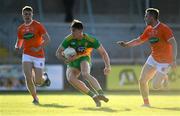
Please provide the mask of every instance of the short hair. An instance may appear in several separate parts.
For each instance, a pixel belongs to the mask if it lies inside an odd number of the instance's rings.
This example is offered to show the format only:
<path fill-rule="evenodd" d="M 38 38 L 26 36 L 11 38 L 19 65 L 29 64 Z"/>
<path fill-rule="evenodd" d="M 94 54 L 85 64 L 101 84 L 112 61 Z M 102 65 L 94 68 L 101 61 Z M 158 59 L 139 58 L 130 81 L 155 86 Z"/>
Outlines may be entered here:
<path fill-rule="evenodd" d="M 145 12 L 148 13 L 156 19 L 156 20 L 159 19 L 159 10 L 155 8 L 148 8 L 148 10 L 147 8 Z"/>
<path fill-rule="evenodd" d="M 22 8 L 22 14 L 23 12 L 24 11 L 29 11 L 33 12 L 33 8 L 30 6 L 26 6 Z"/>
<path fill-rule="evenodd" d="M 71 28 L 73 28 L 81 30 L 83 29 L 83 25 L 81 21 L 77 20 L 73 20 L 71 24 Z"/>

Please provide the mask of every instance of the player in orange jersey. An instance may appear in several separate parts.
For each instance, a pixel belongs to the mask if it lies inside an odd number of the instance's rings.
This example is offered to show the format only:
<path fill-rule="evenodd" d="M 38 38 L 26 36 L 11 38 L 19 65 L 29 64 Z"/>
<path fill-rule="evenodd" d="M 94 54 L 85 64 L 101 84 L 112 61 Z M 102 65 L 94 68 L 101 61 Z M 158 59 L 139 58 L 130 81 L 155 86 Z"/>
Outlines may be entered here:
<path fill-rule="evenodd" d="M 148 86 L 148 82 L 152 79 L 152 85 L 154 89 L 160 89 L 166 86 L 167 86 L 168 79 L 168 75 L 167 74 L 169 70 L 169 67 L 175 68 L 176 66 L 177 46 L 176 41 L 174 37 L 171 29 L 166 25 L 162 23 L 158 20 L 159 16 L 159 10 L 157 9 L 151 8 L 147 8 L 145 14 L 145 18 L 144 18 L 147 25 L 147 26 L 142 35 L 141 35 L 136 39 L 134 39 L 128 42 L 122 41 L 118 41 L 117 43 L 124 47 L 132 47 L 137 46 L 147 41 L 149 41 L 151 45 L 151 54 L 144 65 L 141 73 L 139 82 L 140 86 L 140 91 L 142 95 L 144 101 L 144 105 L 142 106 L 150 106 L 148 98 L 149 90 Z"/>
<path fill-rule="evenodd" d="M 45 57 L 43 48 L 49 43 L 50 39 L 48 34 L 46 30 L 41 23 L 38 22 L 32 19 L 33 15 L 33 11 L 32 7 L 28 6 L 25 6 L 22 10 L 22 15 L 24 22 L 24 23 L 19 26 L 18 29 L 17 41 L 15 45 L 15 49 L 18 51 L 22 46 L 23 45 L 22 65 L 25 78 L 26 78 L 26 81 L 27 87 L 34 100 L 33 101 L 34 104 L 38 104 L 39 102 L 36 92 L 36 85 L 41 86 L 48 86 L 50 85 L 50 81 L 47 75 L 47 73 L 44 73 Z"/>

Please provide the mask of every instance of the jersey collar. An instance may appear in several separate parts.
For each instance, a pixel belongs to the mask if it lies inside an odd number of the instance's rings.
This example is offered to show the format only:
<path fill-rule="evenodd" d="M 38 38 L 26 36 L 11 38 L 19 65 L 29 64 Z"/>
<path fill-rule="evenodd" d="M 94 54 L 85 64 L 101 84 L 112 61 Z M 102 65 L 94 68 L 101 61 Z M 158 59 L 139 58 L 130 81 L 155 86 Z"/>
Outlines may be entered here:
<path fill-rule="evenodd" d="M 158 23 L 152 28 L 154 29 L 158 27 L 160 23 L 160 21 L 158 21 Z"/>
<path fill-rule="evenodd" d="M 28 26 L 32 24 L 33 20 L 31 22 L 27 24 L 25 22 L 24 25 L 27 26 Z"/>

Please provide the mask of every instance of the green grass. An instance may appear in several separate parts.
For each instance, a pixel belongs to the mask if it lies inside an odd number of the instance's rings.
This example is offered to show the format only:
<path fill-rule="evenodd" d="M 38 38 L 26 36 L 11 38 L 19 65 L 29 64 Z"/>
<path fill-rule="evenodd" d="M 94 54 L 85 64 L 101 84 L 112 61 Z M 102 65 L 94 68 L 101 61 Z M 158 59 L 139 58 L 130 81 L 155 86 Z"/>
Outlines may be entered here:
<path fill-rule="evenodd" d="M 137 93 L 133 95 L 130 93 L 125 93 L 118 94 L 121 92 L 115 92 L 114 94 L 110 93 L 107 94 L 110 100 L 108 103 L 102 103 L 102 107 L 100 108 L 96 108 L 94 103 L 92 99 L 89 97 L 85 95 L 80 94 L 60 93 L 49 94 L 49 93 L 45 94 L 41 94 L 39 95 L 40 101 L 41 104 L 37 106 L 32 104 L 32 99 L 30 95 L 26 93 L 24 94 L 15 94 L 17 93 L 9 94 L 1 94 L 0 97 L 0 116 L 94 116 L 92 115 L 101 116 L 161 116 L 180 116 L 180 94 L 171 94 L 169 95 L 158 93 L 155 94 L 150 96 L 151 105 L 154 107 L 150 108 L 141 107 L 142 101 L 141 96 Z"/>

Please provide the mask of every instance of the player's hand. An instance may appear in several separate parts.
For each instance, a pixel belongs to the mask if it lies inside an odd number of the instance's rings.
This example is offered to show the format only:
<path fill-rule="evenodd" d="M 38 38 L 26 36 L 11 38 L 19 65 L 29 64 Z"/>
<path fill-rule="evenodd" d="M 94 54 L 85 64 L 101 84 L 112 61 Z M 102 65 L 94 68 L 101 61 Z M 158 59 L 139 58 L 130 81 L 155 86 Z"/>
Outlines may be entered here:
<path fill-rule="evenodd" d="M 15 48 L 15 51 L 18 53 L 16 54 L 20 54 L 21 50 L 20 48 Z"/>
<path fill-rule="evenodd" d="M 20 48 L 15 48 L 15 51 L 18 52 L 19 52 Z"/>
<path fill-rule="evenodd" d="M 108 75 L 109 74 L 111 70 L 111 66 L 106 66 L 104 69 L 104 75 Z"/>
<path fill-rule="evenodd" d="M 65 61 L 65 63 L 69 63 L 77 59 L 77 55 L 72 56 L 68 57 Z"/>
<path fill-rule="evenodd" d="M 127 43 L 128 42 L 121 41 L 117 41 L 116 43 L 121 46 L 124 47 L 129 47 Z"/>
<path fill-rule="evenodd" d="M 31 51 L 36 52 L 40 51 L 42 48 L 41 46 L 37 47 L 38 48 L 33 47 L 32 46 Z"/>

